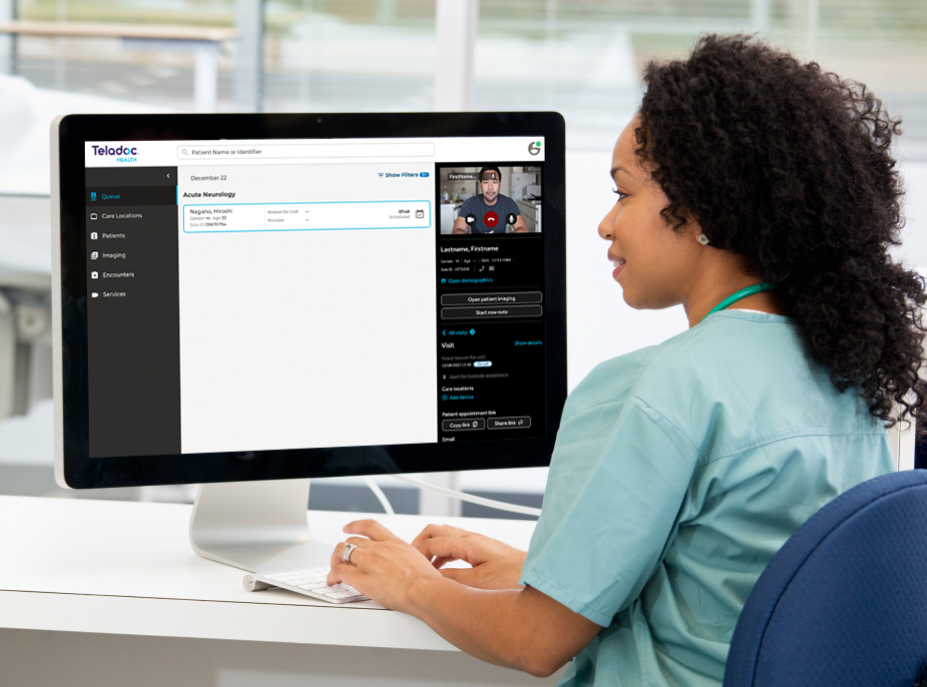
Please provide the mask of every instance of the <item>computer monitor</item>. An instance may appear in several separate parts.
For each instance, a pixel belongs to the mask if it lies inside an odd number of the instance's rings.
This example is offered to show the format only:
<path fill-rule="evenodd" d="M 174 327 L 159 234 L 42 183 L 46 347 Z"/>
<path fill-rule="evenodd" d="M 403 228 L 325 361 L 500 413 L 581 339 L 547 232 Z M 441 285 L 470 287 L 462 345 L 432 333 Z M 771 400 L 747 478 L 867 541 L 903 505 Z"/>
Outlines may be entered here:
<path fill-rule="evenodd" d="M 564 123 L 557 113 L 476 113 L 468 114 L 74 115 L 56 119 L 52 129 L 54 375 L 56 478 L 61 486 L 74 489 L 201 483 L 190 528 L 194 547 L 201 555 L 253 571 L 328 560 L 332 546 L 313 543 L 306 527 L 308 478 L 539 466 L 548 465 L 566 394 Z"/>

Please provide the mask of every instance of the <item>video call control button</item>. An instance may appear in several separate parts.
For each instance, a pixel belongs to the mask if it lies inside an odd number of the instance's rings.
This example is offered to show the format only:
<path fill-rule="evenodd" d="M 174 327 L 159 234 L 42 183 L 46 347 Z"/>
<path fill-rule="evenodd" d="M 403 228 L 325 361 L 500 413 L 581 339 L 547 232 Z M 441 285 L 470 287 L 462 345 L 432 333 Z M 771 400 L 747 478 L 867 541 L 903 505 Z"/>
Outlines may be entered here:
<path fill-rule="evenodd" d="M 498 305 L 536 303 L 541 303 L 543 299 L 542 292 L 532 292 L 490 293 L 460 294 L 445 294 L 441 296 L 441 305 L 449 306 L 454 305 Z"/>
<path fill-rule="evenodd" d="M 488 419 L 488 429 L 492 430 L 501 429 L 526 429 L 531 427 L 531 420 L 530 416 L 517 416 L 515 417 L 493 417 Z"/>
<path fill-rule="evenodd" d="M 474 225 L 476 221 L 476 217 L 474 214 L 470 213 L 470 214 L 466 215 L 465 219 L 466 223 L 470 226 Z"/>
<path fill-rule="evenodd" d="M 543 313 L 543 307 L 539 305 L 516 305 L 511 306 L 467 307 L 446 307 L 441 309 L 441 318 L 446 320 L 461 319 L 491 319 L 511 317 L 516 318 L 525 318 L 540 317 Z"/>
<path fill-rule="evenodd" d="M 514 226 L 515 223 L 517 219 L 517 215 L 514 213 L 508 213 L 506 217 L 507 224 Z"/>
<path fill-rule="evenodd" d="M 498 224 L 499 220 L 498 214 L 492 211 L 488 211 L 484 216 L 483 220 L 485 225 L 491 229 L 495 228 Z"/>
<path fill-rule="evenodd" d="M 482 418 L 470 418 L 472 419 L 450 420 L 442 420 L 442 431 L 448 432 L 457 431 L 471 431 L 482 430 L 486 428 L 486 420 Z"/>

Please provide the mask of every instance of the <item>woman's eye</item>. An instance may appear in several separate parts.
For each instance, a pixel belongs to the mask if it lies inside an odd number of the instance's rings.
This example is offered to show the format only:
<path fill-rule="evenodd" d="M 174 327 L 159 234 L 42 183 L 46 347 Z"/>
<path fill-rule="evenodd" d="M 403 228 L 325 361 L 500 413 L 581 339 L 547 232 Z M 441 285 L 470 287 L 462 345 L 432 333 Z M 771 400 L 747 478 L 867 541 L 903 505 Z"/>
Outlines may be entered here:
<path fill-rule="evenodd" d="M 627 194 L 619 190 L 615 189 L 613 189 L 613 193 L 615 193 L 618 197 L 619 195 L 618 201 L 622 200 L 623 198 L 627 196 Z"/>

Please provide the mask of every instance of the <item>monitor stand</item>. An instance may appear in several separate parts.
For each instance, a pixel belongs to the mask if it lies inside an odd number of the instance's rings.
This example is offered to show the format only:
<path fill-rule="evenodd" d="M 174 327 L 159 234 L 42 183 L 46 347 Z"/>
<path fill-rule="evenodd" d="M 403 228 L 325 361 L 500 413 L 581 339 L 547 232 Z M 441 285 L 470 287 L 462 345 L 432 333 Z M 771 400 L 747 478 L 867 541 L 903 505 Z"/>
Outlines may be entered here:
<path fill-rule="evenodd" d="M 312 537 L 307 520 L 310 479 L 295 479 L 245 482 L 204 484 L 199 486 L 190 523 L 190 541 L 195 552 L 201 557 L 252 572 L 266 572 L 278 570 L 329 566 L 335 543 L 319 542 Z"/>

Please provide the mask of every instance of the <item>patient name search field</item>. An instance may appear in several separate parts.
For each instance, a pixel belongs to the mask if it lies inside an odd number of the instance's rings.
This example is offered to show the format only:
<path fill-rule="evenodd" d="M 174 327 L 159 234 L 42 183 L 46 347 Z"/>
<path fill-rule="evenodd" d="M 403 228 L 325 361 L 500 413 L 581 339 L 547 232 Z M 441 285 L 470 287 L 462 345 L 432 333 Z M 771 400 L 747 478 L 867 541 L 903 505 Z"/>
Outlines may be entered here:
<path fill-rule="evenodd" d="M 314 158 L 331 159 L 388 157 L 392 158 L 403 157 L 432 158 L 435 154 L 435 146 L 433 142 L 417 143 L 408 142 L 402 143 L 348 143 L 315 142 L 296 144 L 212 145 L 181 145 L 177 147 L 177 159 L 188 160 L 208 158 L 239 159 L 249 160 L 260 159 L 310 159 Z"/>
<path fill-rule="evenodd" d="M 300 231 L 383 229 L 425 229 L 432 225 L 431 202 L 426 200 L 412 201 L 351 201 L 329 202 L 218 204 L 187 204 L 183 206 L 183 232 L 190 233 L 265 231 Z"/>

